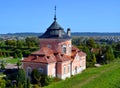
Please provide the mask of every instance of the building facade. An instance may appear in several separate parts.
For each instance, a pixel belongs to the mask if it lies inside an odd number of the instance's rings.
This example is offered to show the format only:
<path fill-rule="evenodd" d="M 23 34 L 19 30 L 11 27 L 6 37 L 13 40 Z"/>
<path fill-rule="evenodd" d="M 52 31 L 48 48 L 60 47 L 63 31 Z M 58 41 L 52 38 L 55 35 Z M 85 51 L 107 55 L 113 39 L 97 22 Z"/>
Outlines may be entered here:
<path fill-rule="evenodd" d="M 67 29 L 67 34 L 64 30 L 57 22 L 56 19 L 56 15 L 54 18 L 54 22 L 48 27 L 46 31 L 43 35 L 39 37 L 40 41 L 39 48 L 40 46 L 40 50 L 34 52 L 27 57 L 22 60 L 22 65 L 23 69 L 25 69 L 27 76 L 31 76 L 30 75 L 33 69 L 38 69 L 42 74 L 46 74 L 48 76 L 61 78 L 59 79 L 65 79 L 67 77 L 71 77 L 69 76 L 77 74 L 79 73 L 86 69 L 86 54 L 78 49 L 79 48 L 74 47 L 71 42 L 71 30 L 69 29 Z"/>

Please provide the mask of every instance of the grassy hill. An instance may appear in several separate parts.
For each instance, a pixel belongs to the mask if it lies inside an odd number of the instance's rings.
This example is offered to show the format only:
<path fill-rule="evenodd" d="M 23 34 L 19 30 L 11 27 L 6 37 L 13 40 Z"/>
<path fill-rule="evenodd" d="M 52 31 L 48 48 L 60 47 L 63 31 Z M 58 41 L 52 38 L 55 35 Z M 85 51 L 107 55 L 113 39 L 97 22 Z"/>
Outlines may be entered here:
<path fill-rule="evenodd" d="M 119 60 L 117 61 L 107 65 L 102 66 L 98 68 L 89 68 L 80 74 L 77 75 L 67 79 L 59 82 L 53 83 L 51 85 L 44 87 L 47 88 L 120 88 L 120 84 L 119 86 L 120 82 L 120 62 Z"/>

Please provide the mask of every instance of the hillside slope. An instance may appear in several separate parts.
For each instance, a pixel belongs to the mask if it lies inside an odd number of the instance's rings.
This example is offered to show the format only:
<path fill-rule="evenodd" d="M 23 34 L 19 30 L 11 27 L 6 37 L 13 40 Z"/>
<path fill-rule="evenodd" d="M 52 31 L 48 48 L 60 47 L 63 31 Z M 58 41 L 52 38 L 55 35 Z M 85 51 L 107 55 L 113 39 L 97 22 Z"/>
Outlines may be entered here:
<path fill-rule="evenodd" d="M 98 68 L 89 68 L 80 74 L 77 75 L 62 81 L 54 83 L 44 88 L 120 88 L 120 63 L 119 61 L 106 65 L 102 66 Z"/>

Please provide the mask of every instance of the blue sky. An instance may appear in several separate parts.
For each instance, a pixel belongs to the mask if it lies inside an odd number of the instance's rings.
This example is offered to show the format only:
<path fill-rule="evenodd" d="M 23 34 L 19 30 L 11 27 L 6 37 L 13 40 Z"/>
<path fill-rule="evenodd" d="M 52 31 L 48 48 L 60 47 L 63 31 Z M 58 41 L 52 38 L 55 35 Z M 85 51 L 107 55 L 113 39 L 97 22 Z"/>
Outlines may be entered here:
<path fill-rule="evenodd" d="M 71 28 L 72 32 L 120 32 L 120 0 L 0 0 L 0 33 L 7 33 L 30 32 L 34 32 L 38 33 L 46 31 L 46 30 L 50 25 L 53 21 L 54 13 L 54 7 L 56 4 L 57 8 L 57 21 L 65 30 L 65 32 L 67 28 Z"/>

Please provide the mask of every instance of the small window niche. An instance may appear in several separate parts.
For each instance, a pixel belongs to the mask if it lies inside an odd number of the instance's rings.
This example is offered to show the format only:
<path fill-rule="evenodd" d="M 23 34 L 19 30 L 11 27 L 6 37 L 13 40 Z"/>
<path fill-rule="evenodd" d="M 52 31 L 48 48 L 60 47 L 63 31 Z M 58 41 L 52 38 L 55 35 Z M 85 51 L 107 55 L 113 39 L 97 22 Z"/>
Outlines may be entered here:
<path fill-rule="evenodd" d="M 46 46 L 49 48 L 51 48 L 51 45 L 49 44 Z"/>

